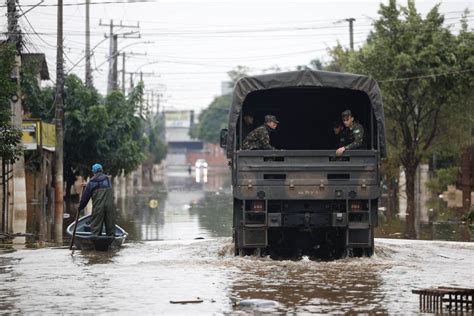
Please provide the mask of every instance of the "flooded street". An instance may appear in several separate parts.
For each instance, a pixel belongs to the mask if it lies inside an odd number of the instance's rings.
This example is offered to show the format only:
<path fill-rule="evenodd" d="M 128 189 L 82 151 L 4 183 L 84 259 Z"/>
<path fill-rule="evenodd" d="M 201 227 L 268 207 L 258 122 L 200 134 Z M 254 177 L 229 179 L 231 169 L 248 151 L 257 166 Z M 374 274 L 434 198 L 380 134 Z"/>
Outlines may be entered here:
<path fill-rule="evenodd" d="M 234 257 L 231 238 L 232 217 L 230 187 L 228 175 L 210 173 L 206 179 L 184 172 L 169 173 L 165 185 L 145 188 L 135 198 L 118 201 L 120 224 L 131 235 L 124 246 L 119 252 L 109 253 L 76 251 L 73 256 L 67 248 L 13 249 L 0 251 L 0 310 L 4 313 L 111 313 L 136 314 L 140 313 L 191 314 L 223 314 L 247 309 L 237 303 L 245 299 L 265 299 L 279 302 L 276 306 L 260 308 L 265 311 L 331 313 L 365 312 L 387 314 L 408 314 L 418 312 L 418 296 L 411 293 L 412 289 L 439 286 L 471 287 L 474 283 L 474 244 L 465 242 L 387 239 L 376 238 L 376 255 L 371 258 L 351 258 L 330 262 L 312 261 L 308 259 L 275 261 L 269 258 Z M 171 304 L 170 301 L 190 301 L 198 299 L 203 302 L 192 304 Z"/>

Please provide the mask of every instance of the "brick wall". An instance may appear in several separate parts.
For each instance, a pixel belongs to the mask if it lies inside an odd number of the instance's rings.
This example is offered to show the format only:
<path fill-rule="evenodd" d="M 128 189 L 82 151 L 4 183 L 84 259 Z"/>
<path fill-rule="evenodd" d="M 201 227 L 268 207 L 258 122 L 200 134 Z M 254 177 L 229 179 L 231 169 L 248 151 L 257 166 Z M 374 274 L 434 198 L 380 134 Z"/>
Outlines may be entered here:
<path fill-rule="evenodd" d="M 225 155 L 224 150 L 218 144 L 204 143 L 204 147 L 202 151 L 189 151 L 186 155 L 186 163 L 194 166 L 197 159 L 205 159 L 207 162 L 209 167 L 227 167 L 227 159 Z"/>

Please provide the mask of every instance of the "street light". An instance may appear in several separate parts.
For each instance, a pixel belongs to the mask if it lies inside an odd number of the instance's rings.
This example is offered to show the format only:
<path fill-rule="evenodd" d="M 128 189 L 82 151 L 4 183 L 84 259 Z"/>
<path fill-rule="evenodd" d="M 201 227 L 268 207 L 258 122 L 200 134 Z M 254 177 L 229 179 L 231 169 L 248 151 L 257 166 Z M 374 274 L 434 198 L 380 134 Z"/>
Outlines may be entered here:
<path fill-rule="evenodd" d="M 134 71 L 136 73 L 143 67 L 148 65 L 160 63 L 160 61 L 151 61 L 153 62 L 148 62 L 141 65 Z"/>
<path fill-rule="evenodd" d="M 124 50 L 124 49 L 129 47 L 132 46 L 139 44 L 152 44 L 156 42 L 152 41 L 140 41 L 138 42 L 134 42 L 127 45 L 123 47 L 119 50 L 118 49 L 118 53 Z"/>

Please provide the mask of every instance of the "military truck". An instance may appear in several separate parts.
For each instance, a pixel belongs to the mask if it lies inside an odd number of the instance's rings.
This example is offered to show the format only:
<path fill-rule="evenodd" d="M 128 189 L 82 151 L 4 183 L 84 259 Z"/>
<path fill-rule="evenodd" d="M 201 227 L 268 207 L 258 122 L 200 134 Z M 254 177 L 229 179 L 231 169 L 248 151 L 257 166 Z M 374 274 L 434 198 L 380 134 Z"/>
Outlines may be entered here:
<path fill-rule="evenodd" d="M 380 196 L 380 161 L 386 154 L 384 115 L 381 93 L 376 80 L 362 75 L 307 70 L 245 77 L 236 83 L 230 108 L 228 128 L 221 131 L 221 147 L 225 148 L 232 174 L 233 210 L 233 235 L 236 255 L 267 254 L 279 257 L 306 255 L 332 259 L 348 255 L 361 256 L 371 256 L 374 251 L 374 228 L 378 223 L 378 200 Z M 270 142 L 277 150 L 242 150 L 243 115 L 252 114 L 256 127 L 264 123 L 264 115 L 275 115 L 279 121 L 277 129 L 270 134 Z M 337 144 L 333 129 L 334 121 L 341 120 L 341 113 L 349 109 L 357 121 L 364 127 L 364 147 L 356 150 L 346 150 L 342 156 L 336 156 Z"/>

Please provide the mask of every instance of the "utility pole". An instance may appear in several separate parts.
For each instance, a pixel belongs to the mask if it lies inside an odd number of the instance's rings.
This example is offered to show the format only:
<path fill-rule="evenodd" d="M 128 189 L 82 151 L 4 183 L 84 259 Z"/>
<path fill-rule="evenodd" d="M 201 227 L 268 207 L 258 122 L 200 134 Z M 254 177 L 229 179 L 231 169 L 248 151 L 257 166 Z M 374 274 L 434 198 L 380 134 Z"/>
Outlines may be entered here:
<path fill-rule="evenodd" d="M 55 109 L 55 123 L 56 135 L 55 158 L 55 200 L 54 235 L 56 243 L 62 243 L 63 223 L 63 187 L 64 183 L 63 178 L 63 142 L 64 136 L 63 131 L 64 107 L 63 96 L 64 92 L 63 43 L 63 0 L 58 0 L 57 19 L 57 50 L 56 73 L 56 80 Z"/>
<path fill-rule="evenodd" d="M 125 80 L 126 70 L 125 66 L 126 56 L 126 52 L 122 52 L 122 92 L 125 97 Z"/>
<path fill-rule="evenodd" d="M 111 88 L 108 92 L 114 91 L 118 89 L 118 40 L 118 36 L 114 34 L 113 33 L 111 37 L 112 43 L 111 41 L 112 47 L 112 53 L 110 61 L 112 62 L 111 68 L 111 82 L 109 82 Z"/>
<path fill-rule="evenodd" d="M 145 72 L 139 71 L 141 72 L 127 72 L 130 76 L 130 89 L 132 89 L 135 87 L 133 77 L 135 75 L 140 75 L 140 81 L 143 81 L 143 77 L 146 76 L 158 76 L 153 72 Z"/>
<path fill-rule="evenodd" d="M 90 39 L 90 0 L 86 0 L 86 31 L 85 29 L 86 37 L 86 46 L 85 50 L 86 62 L 85 77 L 85 81 L 86 87 L 91 88 L 92 88 L 93 84 L 91 65 Z"/>
<path fill-rule="evenodd" d="M 354 49 L 353 32 L 353 22 L 357 19 L 353 18 L 347 18 L 349 19 L 345 19 L 345 21 L 349 22 L 349 26 L 350 40 L 350 48 L 352 52 Z"/>
<path fill-rule="evenodd" d="M 122 92 L 125 96 L 126 90 L 125 85 L 126 67 L 126 55 L 131 56 L 145 56 L 148 54 L 144 53 L 136 53 L 132 52 L 126 53 L 127 52 L 123 52 L 121 53 L 122 57 L 122 83 L 121 81 L 122 88 Z M 131 77 L 130 77 L 132 81 L 132 75 L 130 72 Z"/>
<path fill-rule="evenodd" d="M 12 125 L 21 130 L 22 128 L 22 103 L 20 81 L 21 55 L 22 46 L 21 31 L 18 24 L 18 19 L 19 15 L 16 6 L 15 0 L 7 0 L 8 35 L 8 42 L 16 47 L 15 64 L 11 79 L 15 81 L 17 86 L 16 93 L 17 98 L 11 98 Z M 22 154 L 17 161 L 13 165 L 13 183 L 11 192 L 13 200 L 12 216 L 8 216 L 9 222 L 5 223 L 8 231 L 9 229 L 14 233 L 26 233 L 27 206 L 26 193 L 26 182 L 24 162 L 24 157 Z M 25 239 L 23 237 L 14 239 L 14 243 L 24 243 Z"/>
<path fill-rule="evenodd" d="M 107 90 L 107 94 L 109 94 L 113 91 L 118 89 L 118 73 L 117 69 L 118 61 L 118 37 L 127 38 L 139 38 L 141 37 L 138 31 L 131 32 L 119 34 L 114 34 L 114 26 L 122 28 L 139 28 L 139 23 L 135 26 L 129 25 L 125 25 L 121 22 L 118 24 L 114 24 L 113 20 L 110 20 L 110 24 L 103 24 L 101 20 L 99 24 L 101 26 L 109 26 L 110 28 L 109 35 L 105 34 L 105 38 L 110 38 L 109 57 L 109 68 Z M 137 35 L 135 37 L 129 35 L 133 35 Z"/>

